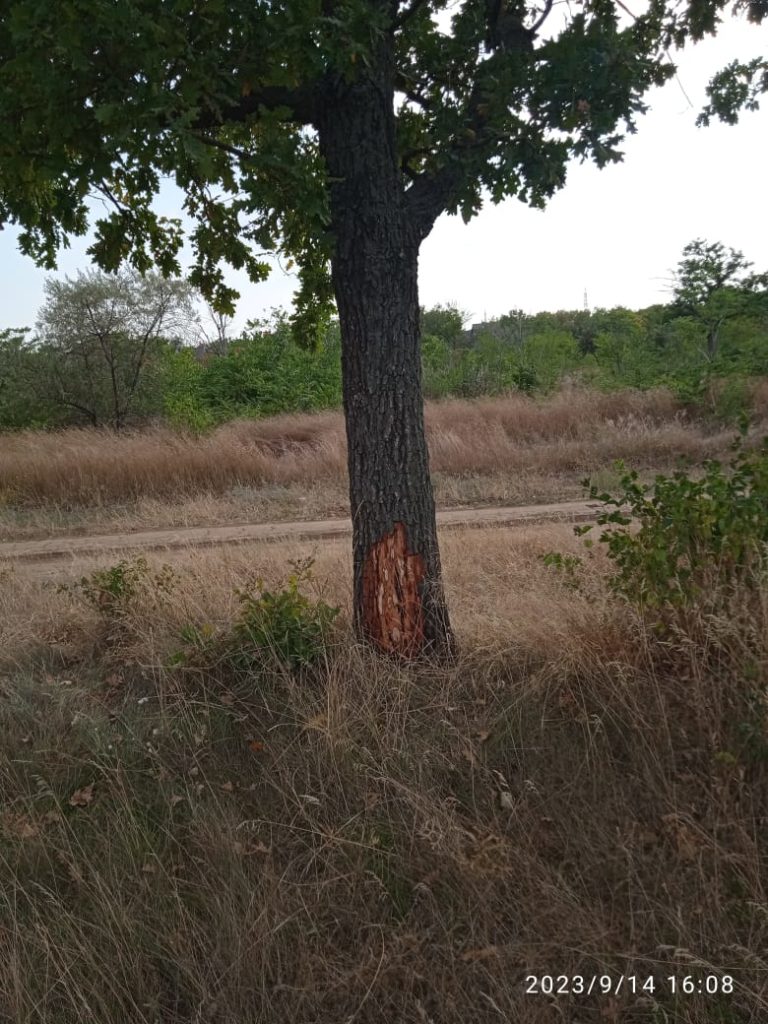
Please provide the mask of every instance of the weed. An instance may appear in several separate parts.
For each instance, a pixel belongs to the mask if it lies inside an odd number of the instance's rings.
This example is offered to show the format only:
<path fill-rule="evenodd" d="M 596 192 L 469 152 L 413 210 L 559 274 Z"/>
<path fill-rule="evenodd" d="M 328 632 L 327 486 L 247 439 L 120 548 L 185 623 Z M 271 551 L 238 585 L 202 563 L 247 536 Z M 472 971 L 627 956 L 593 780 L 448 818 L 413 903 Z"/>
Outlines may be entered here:
<path fill-rule="evenodd" d="M 172 591 L 178 580 L 177 575 L 171 566 L 165 565 L 152 572 L 144 556 L 131 560 L 124 559 L 110 567 L 93 571 L 72 587 L 66 584 L 60 585 L 59 591 L 76 590 L 86 602 L 106 618 L 111 620 L 123 616 L 137 596 L 142 586 L 150 585 L 157 591 L 167 594 Z"/>
<path fill-rule="evenodd" d="M 543 564 L 557 572 L 561 577 L 565 585 L 573 589 L 580 589 L 579 572 L 583 566 L 583 560 L 579 557 L 554 551 L 550 551 L 540 556 Z"/>
<path fill-rule="evenodd" d="M 90 575 L 82 577 L 77 586 L 83 598 L 103 615 L 108 618 L 118 617 L 137 594 L 141 582 L 146 579 L 150 572 L 146 559 L 140 557 L 132 561 L 123 560 L 112 566 L 102 570 L 95 570 Z"/>

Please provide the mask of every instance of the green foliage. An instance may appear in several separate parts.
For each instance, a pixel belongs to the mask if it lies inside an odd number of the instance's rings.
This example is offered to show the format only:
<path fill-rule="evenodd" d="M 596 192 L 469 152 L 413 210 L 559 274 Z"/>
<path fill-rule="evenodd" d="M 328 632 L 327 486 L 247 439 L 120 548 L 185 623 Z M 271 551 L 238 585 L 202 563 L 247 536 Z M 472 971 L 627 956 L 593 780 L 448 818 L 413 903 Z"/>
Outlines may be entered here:
<path fill-rule="evenodd" d="M 246 667 L 256 662 L 263 662 L 265 658 L 275 658 L 287 667 L 296 668 L 310 665 L 321 658 L 326 648 L 329 628 L 340 609 L 328 605 L 320 598 L 313 600 L 301 591 L 302 585 L 313 581 L 312 558 L 296 563 L 283 588 L 275 591 L 269 590 L 259 581 L 257 594 L 246 591 L 239 591 L 240 613 L 231 633 L 230 657 L 233 662 Z"/>
<path fill-rule="evenodd" d="M 714 76 L 707 88 L 709 101 L 697 120 L 699 125 L 708 125 L 713 117 L 717 117 L 726 124 L 736 124 L 741 110 L 754 111 L 759 109 L 760 96 L 768 90 L 768 60 L 759 57 L 746 62 L 733 61 Z M 763 0 L 750 0 L 747 5 L 750 18 L 756 21 L 762 20 L 766 13 L 766 5 Z"/>
<path fill-rule="evenodd" d="M 577 340 L 568 332 L 557 329 L 531 335 L 525 340 L 519 350 L 519 361 L 515 382 L 520 390 L 531 391 L 535 388 L 544 391 L 551 390 L 561 379 L 579 366 L 581 360 Z"/>
<path fill-rule="evenodd" d="M 737 374 L 723 379 L 713 390 L 713 412 L 716 418 L 725 424 L 736 426 L 748 420 L 750 408 L 750 393 L 747 379 Z"/>
<path fill-rule="evenodd" d="M 216 417 L 207 404 L 203 392 L 202 381 L 205 367 L 190 348 L 176 350 L 166 350 L 163 354 L 159 369 L 159 375 L 161 383 L 163 412 L 168 421 L 175 427 L 200 432 L 216 424 Z"/>
<path fill-rule="evenodd" d="M 691 408 L 726 423 L 735 423 L 742 412 L 749 411 L 750 379 L 768 373 L 768 317 L 749 312 L 722 325 L 717 359 L 708 360 L 701 338 L 701 327 L 693 318 L 676 316 L 674 307 L 653 307 L 635 312 L 623 308 L 567 311 L 526 315 L 517 310 L 473 332 L 459 332 L 463 315 L 451 305 L 422 310 L 422 321 L 441 333 L 425 333 L 422 338 L 423 391 L 428 398 L 474 397 L 520 391 L 527 394 L 547 393 L 567 377 L 604 389 L 668 387 Z M 200 432 L 235 417 L 259 417 L 289 411 L 309 411 L 340 407 L 342 391 L 339 324 L 333 320 L 320 338 L 299 344 L 289 315 L 277 309 L 267 318 L 249 323 L 243 337 L 193 349 L 160 341 L 144 365 L 130 408 L 132 424 L 161 415 L 174 427 Z M 0 332 L 0 428 L 53 427 L 81 421 L 83 413 L 67 409 L 48 392 L 49 352 L 18 331 Z M 84 401 L 93 402 L 97 388 L 86 389 Z M 108 394 L 102 404 L 108 416 Z"/>
<path fill-rule="evenodd" d="M 29 329 L 0 329 L 0 430 L 15 430 L 31 428 L 44 428 L 58 425 L 61 421 L 60 411 L 53 402 L 47 401 L 40 391 L 40 381 L 43 360 L 28 337 Z"/>
<path fill-rule="evenodd" d="M 706 461 L 701 479 L 692 479 L 681 469 L 669 477 L 657 475 L 653 485 L 641 484 L 635 471 L 623 471 L 618 496 L 599 492 L 595 486 L 590 487 L 589 495 L 605 505 L 596 523 L 607 528 L 599 536 L 617 570 L 611 580 L 615 590 L 634 604 L 663 613 L 691 606 L 706 610 L 719 609 L 736 587 L 753 588 L 763 579 L 768 559 L 768 439 L 756 450 L 745 450 L 740 441 L 735 442 L 733 459 L 725 467 L 718 461 Z M 590 531 L 592 526 L 574 528 L 579 535 Z"/>
<path fill-rule="evenodd" d="M 580 586 L 579 573 L 583 566 L 583 561 L 580 557 L 551 551 L 540 556 L 543 564 L 559 574 L 567 587 L 578 590 Z"/>
<path fill-rule="evenodd" d="M 94 608 L 107 620 L 114 621 L 122 617 L 138 597 L 143 587 L 150 584 L 156 589 L 167 592 L 172 589 L 176 579 L 176 575 L 171 567 L 166 565 L 153 572 L 144 557 L 139 557 L 133 560 L 123 560 L 110 567 L 94 571 L 80 580 L 73 588 L 90 606 Z M 70 589 L 66 584 L 60 588 L 64 590 Z"/>
<path fill-rule="evenodd" d="M 333 323 L 312 350 L 297 343 L 287 316 L 277 311 L 269 321 L 253 321 L 248 324 L 251 333 L 230 343 L 224 354 L 213 352 L 200 356 L 188 349 L 165 353 L 163 370 L 163 401 L 165 414 L 174 425 L 198 431 L 236 417 L 258 417 L 291 411 L 311 411 L 340 406 L 341 402 L 341 367 L 338 328 Z"/>
<path fill-rule="evenodd" d="M 231 629 L 217 631 L 210 624 L 185 626 L 179 635 L 185 646 L 171 658 L 172 664 L 212 668 L 215 664 L 248 671 L 276 664 L 291 669 L 306 668 L 319 661 L 326 653 L 330 629 L 340 609 L 329 605 L 319 596 L 314 599 L 305 594 L 302 588 L 314 582 L 312 558 L 292 563 L 293 570 L 282 587 L 276 590 L 267 589 L 261 580 L 257 582 L 255 593 L 251 589 L 236 591 L 241 609 Z"/>
<path fill-rule="evenodd" d="M 114 566 L 101 570 L 96 570 L 89 575 L 81 578 L 78 585 L 84 600 L 107 617 L 117 616 L 135 598 L 141 583 L 148 577 L 150 570 L 145 559 L 140 557 L 133 561 L 122 560 Z"/>
<path fill-rule="evenodd" d="M 63 6 L 17 0 L 0 14 L 0 223 L 19 223 L 21 249 L 41 265 L 53 269 L 57 252 L 70 238 L 86 234 L 93 192 L 102 196 L 108 212 L 97 220 L 90 255 L 106 271 L 127 263 L 143 274 L 154 264 L 165 275 L 179 274 L 184 232 L 180 219 L 160 216 L 155 202 L 164 180 L 172 177 L 183 192 L 192 258 L 188 279 L 222 310 L 232 312 L 235 292 L 223 282 L 223 262 L 259 281 L 271 271 L 262 254 L 277 251 L 296 264 L 300 280 L 292 326 L 306 341 L 324 330 L 331 305 L 331 199 L 334 182 L 327 180 L 328 150 L 338 138 L 344 96 L 356 88 L 356 102 L 380 103 L 379 82 L 395 83 L 409 102 L 390 105 L 391 128 L 375 144 L 395 147 L 390 164 L 401 169 L 398 198 L 407 219 L 426 217 L 425 234 L 441 211 L 475 215 L 487 193 L 495 204 L 510 195 L 540 207 L 565 183 L 567 165 L 574 156 L 601 165 L 621 159 L 621 138 L 635 131 L 647 91 L 673 75 L 666 48 L 713 32 L 729 0 L 699 0 L 691 5 L 659 0 L 624 25 L 613 3 L 592 3 L 550 19 L 551 6 L 528 1 L 513 7 L 465 2 L 453 6 L 447 19 L 444 0 L 407 4 L 351 0 L 328 15 L 318 3 L 254 3 L 249 0 L 222 0 L 208 4 L 203 18 L 190 3 L 125 5 L 72 0 Z"/>
<path fill-rule="evenodd" d="M 614 384 L 620 382 L 626 386 L 645 388 L 652 386 L 658 381 L 662 363 L 658 350 L 652 341 L 648 323 L 642 314 L 619 307 L 613 310 L 601 311 L 599 328 L 593 340 L 593 349 L 596 363 L 600 368 L 603 381 Z"/>
<path fill-rule="evenodd" d="M 428 309 L 422 307 L 420 311 L 421 328 L 422 336 L 435 338 L 449 346 L 454 346 L 460 343 L 465 326 L 470 316 L 455 304 L 444 305 L 439 304 Z"/>
<path fill-rule="evenodd" d="M 38 315 L 35 358 L 38 374 L 33 385 L 42 399 L 58 407 L 75 422 L 84 420 L 94 426 L 109 424 L 116 429 L 125 426 L 132 415 L 145 416 L 159 410 L 161 400 L 156 385 L 158 364 L 170 338 L 176 346 L 192 333 L 196 319 L 191 290 L 185 282 L 167 281 L 157 274 L 141 275 L 124 271 L 115 275 L 94 272 L 78 274 L 75 279 L 49 279 L 45 285 L 46 299 Z"/>

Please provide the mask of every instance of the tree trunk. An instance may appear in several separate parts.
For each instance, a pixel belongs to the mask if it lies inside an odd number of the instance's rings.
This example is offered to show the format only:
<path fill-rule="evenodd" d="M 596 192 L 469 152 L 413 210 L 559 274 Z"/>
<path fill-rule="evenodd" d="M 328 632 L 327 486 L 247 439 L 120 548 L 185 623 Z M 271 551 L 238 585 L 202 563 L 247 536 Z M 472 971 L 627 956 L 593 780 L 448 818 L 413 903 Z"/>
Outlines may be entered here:
<path fill-rule="evenodd" d="M 709 361 L 713 361 L 717 355 L 721 322 L 715 324 L 709 323 L 707 330 L 707 356 Z"/>
<path fill-rule="evenodd" d="M 417 281 L 419 237 L 406 220 L 395 143 L 394 96 L 383 61 L 384 72 L 371 71 L 353 83 L 333 82 L 324 103 L 319 135 L 330 178 L 333 283 L 339 312 L 342 344 L 343 399 L 346 424 L 354 557 L 354 612 L 357 631 L 384 651 L 411 659 L 423 653 L 451 654 L 454 646 L 443 590 L 423 415 Z"/>

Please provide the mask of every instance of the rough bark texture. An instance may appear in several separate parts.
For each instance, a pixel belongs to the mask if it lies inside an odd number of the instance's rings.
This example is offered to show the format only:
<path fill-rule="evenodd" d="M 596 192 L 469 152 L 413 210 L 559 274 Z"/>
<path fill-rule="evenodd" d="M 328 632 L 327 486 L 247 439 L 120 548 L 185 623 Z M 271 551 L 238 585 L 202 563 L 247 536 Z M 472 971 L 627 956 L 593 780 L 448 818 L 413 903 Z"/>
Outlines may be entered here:
<path fill-rule="evenodd" d="M 319 129 L 320 142 L 331 179 L 331 206 L 334 247 L 332 269 L 341 327 L 344 410 L 346 421 L 354 555 L 354 603 L 357 630 L 388 652 L 412 658 L 426 649 L 448 654 L 454 648 L 443 592 L 423 416 L 417 279 L 420 232 L 406 216 L 395 144 L 394 97 L 387 52 L 382 52 L 379 66 L 351 84 L 337 80 L 329 85 Z"/>

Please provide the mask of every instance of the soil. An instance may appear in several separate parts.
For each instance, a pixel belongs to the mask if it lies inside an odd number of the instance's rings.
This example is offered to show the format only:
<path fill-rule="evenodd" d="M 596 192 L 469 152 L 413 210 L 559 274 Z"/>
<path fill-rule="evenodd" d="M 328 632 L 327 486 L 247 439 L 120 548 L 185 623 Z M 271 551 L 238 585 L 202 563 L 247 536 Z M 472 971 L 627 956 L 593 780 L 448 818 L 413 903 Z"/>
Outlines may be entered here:
<path fill-rule="evenodd" d="M 212 547 L 231 544 L 281 541 L 295 539 L 310 540 L 340 537 L 351 533 L 351 521 L 345 518 L 314 521 L 300 521 L 158 530 L 87 536 L 59 536 L 48 539 L 0 543 L 0 569 L 13 564 L 34 563 L 35 575 L 43 575 L 67 568 L 65 563 L 83 557 L 96 558 L 103 554 L 185 550 L 196 547 Z M 595 519 L 598 506 L 593 503 L 572 501 L 550 504 L 487 508 L 462 508 L 437 511 L 438 528 L 530 525 L 543 522 L 585 522 Z"/>

